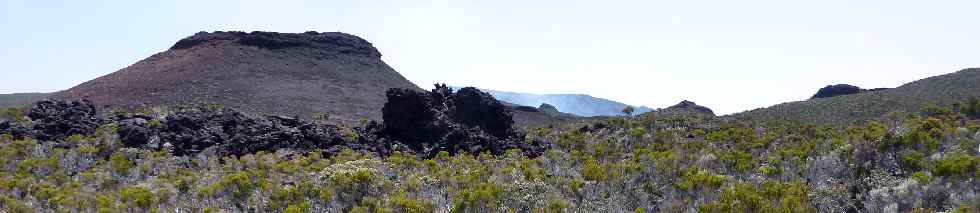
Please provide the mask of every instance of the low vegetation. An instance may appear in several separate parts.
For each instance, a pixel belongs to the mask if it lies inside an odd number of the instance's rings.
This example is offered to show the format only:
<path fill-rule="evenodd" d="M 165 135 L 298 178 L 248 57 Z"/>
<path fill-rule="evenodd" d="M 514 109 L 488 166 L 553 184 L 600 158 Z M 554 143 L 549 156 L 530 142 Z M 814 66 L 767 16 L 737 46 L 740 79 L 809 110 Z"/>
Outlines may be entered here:
<path fill-rule="evenodd" d="M 889 211 L 908 212 L 975 212 L 980 206 L 977 183 L 980 139 L 980 123 L 971 112 L 979 105 L 974 102 L 956 105 L 959 109 L 937 107 L 914 113 L 893 113 L 878 120 L 841 126 L 783 122 L 756 123 L 718 119 L 699 113 L 651 113 L 528 129 L 524 141 L 541 141 L 551 146 L 539 156 L 530 157 L 515 149 L 500 153 L 441 152 L 431 156 L 395 152 L 386 156 L 349 150 L 327 152 L 282 148 L 277 150 L 225 156 L 208 152 L 186 155 L 124 146 L 114 126 L 102 126 L 90 135 L 72 135 L 59 142 L 0 135 L 0 208 L 8 212 L 443 212 L 840 212 L 852 211 L 869 212 Z M 5 118 L 23 118 L 23 110 L 6 110 Z"/>

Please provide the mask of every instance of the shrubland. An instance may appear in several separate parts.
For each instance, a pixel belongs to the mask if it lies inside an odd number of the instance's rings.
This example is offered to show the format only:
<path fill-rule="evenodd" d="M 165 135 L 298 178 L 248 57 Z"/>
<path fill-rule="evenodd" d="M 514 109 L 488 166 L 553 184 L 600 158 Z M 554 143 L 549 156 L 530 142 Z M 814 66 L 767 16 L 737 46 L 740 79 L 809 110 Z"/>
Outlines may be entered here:
<path fill-rule="evenodd" d="M 971 111 L 977 104 L 967 103 L 956 107 L 932 107 L 913 113 L 895 112 L 877 119 L 845 125 L 820 125 L 792 122 L 758 122 L 722 119 L 697 113 L 671 112 L 607 118 L 524 129 L 524 142 L 545 144 L 548 148 L 536 156 L 528 156 L 517 148 L 498 153 L 446 152 L 423 155 L 398 151 L 383 154 L 345 149 L 333 152 L 285 147 L 233 156 L 207 151 L 179 156 L 164 149 L 157 150 L 125 146 L 115 124 L 102 125 L 87 135 L 75 134 L 56 141 L 0 135 L 0 208 L 8 212 L 383 212 L 827 212 L 976 212 L 980 204 L 977 181 L 980 139 L 980 123 Z M 30 123 L 23 109 L 3 110 L 6 119 Z"/>

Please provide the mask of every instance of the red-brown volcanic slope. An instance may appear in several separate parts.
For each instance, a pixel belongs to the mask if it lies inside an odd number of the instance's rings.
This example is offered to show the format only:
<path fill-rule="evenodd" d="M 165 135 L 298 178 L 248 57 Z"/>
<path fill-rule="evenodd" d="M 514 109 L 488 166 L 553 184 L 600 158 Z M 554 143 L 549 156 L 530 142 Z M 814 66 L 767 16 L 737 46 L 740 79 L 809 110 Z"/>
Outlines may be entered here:
<path fill-rule="evenodd" d="M 338 32 L 322 33 L 310 32 L 297 34 L 258 32 L 249 33 L 235 32 L 203 32 L 181 40 L 169 50 L 154 55 L 121 70 L 78 85 L 70 89 L 55 94 L 54 98 L 88 98 L 96 104 L 129 107 L 144 105 L 163 105 L 209 103 L 218 103 L 255 114 L 264 114 L 308 117 L 314 113 L 325 112 L 338 119 L 351 121 L 363 118 L 381 120 L 381 108 L 385 101 L 385 92 L 389 87 L 420 89 L 379 59 L 381 55 L 369 42 L 355 36 Z"/>

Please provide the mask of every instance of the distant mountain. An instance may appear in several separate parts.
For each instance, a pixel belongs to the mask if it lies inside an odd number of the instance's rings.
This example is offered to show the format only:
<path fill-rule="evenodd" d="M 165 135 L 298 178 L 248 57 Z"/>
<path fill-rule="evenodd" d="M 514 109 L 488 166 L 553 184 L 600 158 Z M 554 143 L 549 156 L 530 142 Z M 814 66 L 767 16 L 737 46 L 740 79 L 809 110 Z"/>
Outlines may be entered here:
<path fill-rule="evenodd" d="M 499 100 L 519 105 L 530 106 L 539 106 L 546 103 L 552 106 L 561 112 L 574 114 L 575 115 L 588 117 L 595 116 L 607 116 L 622 115 L 622 110 L 629 105 L 622 103 L 602 98 L 598 98 L 583 94 L 536 94 L 500 91 L 485 89 L 480 89 L 489 93 Z M 644 106 L 635 106 L 634 114 L 640 114 L 654 110 Z"/>
<path fill-rule="evenodd" d="M 36 101 L 49 97 L 51 93 L 15 93 L 11 94 L 0 94 L 0 108 L 12 107 L 29 105 Z"/>
<path fill-rule="evenodd" d="M 329 113 L 331 118 L 353 121 L 363 118 L 381 120 L 381 108 L 385 101 L 385 91 L 390 88 L 408 88 L 422 90 L 381 60 L 381 53 L 369 42 L 356 36 L 339 32 L 276 33 L 272 32 L 219 32 L 202 32 L 180 40 L 168 50 L 149 57 L 121 70 L 78 85 L 65 91 L 56 93 L 53 97 L 65 99 L 87 98 L 97 105 L 107 105 L 135 107 L 143 104 L 158 105 L 216 103 L 235 108 L 248 113 L 308 117 L 317 113 Z"/>
<path fill-rule="evenodd" d="M 928 105 L 950 106 L 954 103 L 964 102 L 970 97 L 980 96 L 980 68 L 971 68 L 948 74 L 918 80 L 893 89 L 873 90 L 854 94 L 812 99 L 804 101 L 790 102 L 734 114 L 729 117 L 751 121 L 774 121 L 785 120 L 820 123 L 834 123 L 839 124 L 878 118 L 891 111 L 917 111 Z"/>

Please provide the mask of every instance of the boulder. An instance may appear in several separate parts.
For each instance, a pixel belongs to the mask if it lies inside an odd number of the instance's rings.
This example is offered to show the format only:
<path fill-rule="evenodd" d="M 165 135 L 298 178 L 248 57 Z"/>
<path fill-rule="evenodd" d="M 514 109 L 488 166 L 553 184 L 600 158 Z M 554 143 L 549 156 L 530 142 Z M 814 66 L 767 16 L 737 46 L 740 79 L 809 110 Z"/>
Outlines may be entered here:
<path fill-rule="evenodd" d="M 130 118 L 123 120 L 119 121 L 119 125 L 118 132 L 121 141 L 124 145 L 132 147 L 136 147 L 144 145 L 148 143 L 150 139 L 152 132 L 149 126 L 149 122 L 143 118 Z"/>
<path fill-rule="evenodd" d="M 387 91 L 388 101 L 383 108 L 384 124 L 383 136 L 397 143 L 402 144 L 425 156 L 432 156 L 441 151 L 446 151 L 452 154 L 459 152 L 501 154 L 508 149 L 521 149 L 530 155 L 539 154 L 544 150 L 533 147 L 541 144 L 530 145 L 522 143 L 523 137 L 512 131 L 513 119 L 509 108 L 488 94 L 472 87 L 462 88 L 455 93 L 446 86 L 437 84 L 434 90 L 426 92 L 403 89 L 391 89 Z"/>
<path fill-rule="evenodd" d="M 505 106 L 489 94 L 472 87 L 467 87 L 461 89 L 452 95 L 453 106 L 452 113 L 454 121 L 469 127 L 476 127 L 485 132 L 496 137 L 502 138 L 507 137 L 510 129 L 514 122 L 512 116 Z"/>

